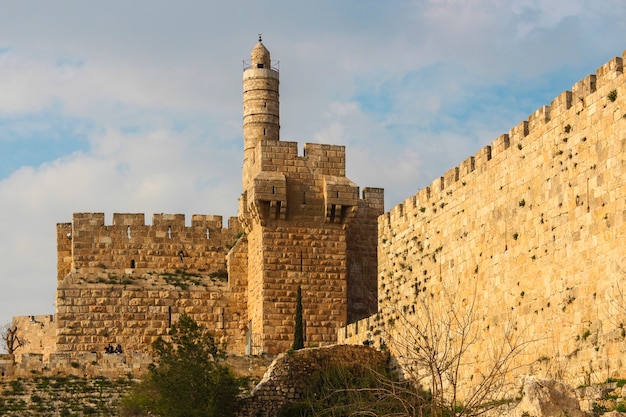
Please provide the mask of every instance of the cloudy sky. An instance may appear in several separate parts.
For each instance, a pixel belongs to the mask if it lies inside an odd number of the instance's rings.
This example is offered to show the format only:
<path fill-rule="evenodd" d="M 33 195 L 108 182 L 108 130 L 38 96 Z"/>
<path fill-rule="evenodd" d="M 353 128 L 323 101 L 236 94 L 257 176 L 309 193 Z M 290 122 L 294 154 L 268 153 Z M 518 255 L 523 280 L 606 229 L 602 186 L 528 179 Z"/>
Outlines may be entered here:
<path fill-rule="evenodd" d="M 56 283 L 55 223 L 69 222 L 73 212 L 105 212 L 108 225 L 114 212 L 131 212 L 168 213 L 235 215 L 241 190 L 242 134 L 241 69 L 260 33 L 274 60 L 280 60 L 281 98 L 281 140 L 347 145 L 347 176 L 361 186 L 385 187 L 387 210 L 528 117 L 533 112 L 626 48 L 626 1 L 620 0 L 455 0 L 177 1 L 148 0 L 88 2 L 82 1 L 0 1 L 0 212 L 3 223 L 0 238 L 0 324 L 9 322 L 13 315 L 53 314 Z"/>

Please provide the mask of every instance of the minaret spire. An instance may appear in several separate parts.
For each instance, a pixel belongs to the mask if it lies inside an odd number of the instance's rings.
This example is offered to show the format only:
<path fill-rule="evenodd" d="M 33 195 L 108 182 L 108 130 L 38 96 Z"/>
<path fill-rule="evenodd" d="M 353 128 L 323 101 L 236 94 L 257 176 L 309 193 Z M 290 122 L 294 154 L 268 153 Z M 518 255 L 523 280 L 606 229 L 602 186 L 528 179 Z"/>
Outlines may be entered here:
<path fill-rule="evenodd" d="M 243 182 L 244 192 L 249 187 L 250 173 L 254 165 L 254 149 L 261 140 L 279 140 L 279 74 L 277 69 L 273 67 L 269 52 L 263 44 L 261 34 L 259 34 L 259 41 L 252 50 L 250 62 L 245 64 L 243 76 L 243 119 L 244 151 Z"/>

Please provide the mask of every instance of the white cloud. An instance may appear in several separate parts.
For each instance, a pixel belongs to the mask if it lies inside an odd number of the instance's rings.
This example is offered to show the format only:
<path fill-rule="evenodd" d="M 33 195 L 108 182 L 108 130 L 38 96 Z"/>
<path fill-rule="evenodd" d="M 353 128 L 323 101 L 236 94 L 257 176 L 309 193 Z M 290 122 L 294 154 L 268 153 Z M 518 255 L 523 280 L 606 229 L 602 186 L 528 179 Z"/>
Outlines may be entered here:
<path fill-rule="evenodd" d="M 11 133 L 0 133 L 0 141 L 25 142 L 31 135 L 41 135 L 43 144 L 69 150 L 61 158 L 51 157 L 42 165 L 30 163 L 0 181 L 0 212 L 7 221 L 0 244 L 0 276 L 4 286 L 0 296 L 0 324 L 16 314 L 51 313 L 56 281 L 54 223 L 69 221 L 73 212 L 85 211 L 124 212 L 147 212 L 173 212 L 235 215 L 240 188 L 241 148 L 241 60 L 247 59 L 260 31 L 274 59 L 281 60 L 281 137 L 285 140 L 311 141 L 346 145 L 348 176 L 361 186 L 385 187 L 388 205 L 397 204 L 488 143 L 626 47 L 623 43 L 626 11 L 623 0 L 486 1 L 454 0 L 419 0 L 400 2 L 319 1 L 314 3 L 276 2 L 214 2 L 116 1 L 97 3 L 67 0 L 60 3 L 14 2 L 4 5 L 0 21 L 0 124 L 10 124 Z M 62 141 L 64 135 L 78 136 L 89 144 L 80 148 Z"/>

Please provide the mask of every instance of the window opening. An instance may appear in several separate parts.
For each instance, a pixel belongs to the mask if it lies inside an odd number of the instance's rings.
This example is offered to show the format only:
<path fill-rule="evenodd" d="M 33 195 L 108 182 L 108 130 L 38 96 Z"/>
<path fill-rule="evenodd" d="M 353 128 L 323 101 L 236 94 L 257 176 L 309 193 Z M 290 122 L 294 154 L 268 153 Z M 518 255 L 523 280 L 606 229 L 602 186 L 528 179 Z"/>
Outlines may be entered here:
<path fill-rule="evenodd" d="M 172 230 L 171 226 L 168 226 L 168 239 L 170 239 L 171 241 L 172 237 Z"/>
<path fill-rule="evenodd" d="M 131 230 L 130 226 L 127 226 L 127 237 L 130 241 L 131 237 Z"/>
<path fill-rule="evenodd" d="M 130 263 L 130 268 L 133 269 L 136 267 L 136 264 L 134 259 L 132 259 Z"/>
<path fill-rule="evenodd" d="M 207 240 L 210 239 L 210 231 L 208 227 L 206 230 L 206 238 Z"/>

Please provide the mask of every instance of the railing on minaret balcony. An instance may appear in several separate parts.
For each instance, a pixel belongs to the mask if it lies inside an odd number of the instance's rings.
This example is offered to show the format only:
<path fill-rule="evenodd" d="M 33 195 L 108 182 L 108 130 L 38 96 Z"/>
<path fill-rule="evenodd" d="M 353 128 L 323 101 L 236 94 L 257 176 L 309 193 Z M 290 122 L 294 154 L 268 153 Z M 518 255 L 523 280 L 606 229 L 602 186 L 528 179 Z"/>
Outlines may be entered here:
<path fill-rule="evenodd" d="M 275 70 L 276 71 L 280 71 L 280 61 L 276 60 L 271 60 L 271 64 L 269 69 Z M 243 60 L 243 71 L 253 68 L 251 61 L 252 60 Z"/>

